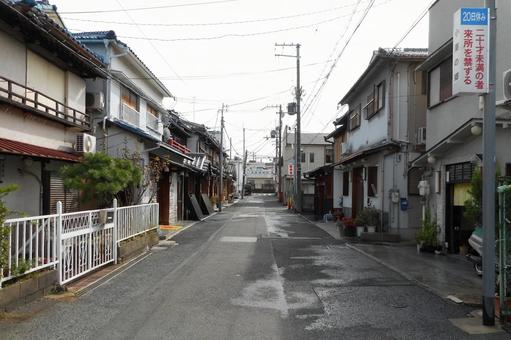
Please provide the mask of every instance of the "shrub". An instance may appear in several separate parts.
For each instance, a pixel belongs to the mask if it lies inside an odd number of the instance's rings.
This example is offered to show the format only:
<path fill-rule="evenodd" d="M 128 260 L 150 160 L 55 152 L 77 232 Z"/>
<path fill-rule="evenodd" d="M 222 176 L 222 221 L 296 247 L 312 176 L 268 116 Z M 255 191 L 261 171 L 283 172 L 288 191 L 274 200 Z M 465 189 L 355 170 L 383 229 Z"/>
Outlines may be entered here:
<path fill-rule="evenodd" d="M 17 189 L 17 185 L 12 185 L 0 188 L 0 268 L 7 269 L 8 263 L 9 241 L 9 236 L 10 228 L 4 226 L 5 220 L 9 212 L 3 200 L 4 197 L 9 193 Z"/>
<path fill-rule="evenodd" d="M 418 243 L 421 243 L 427 246 L 438 247 L 437 228 L 437 220 L 431 217 L 431 212 L 428 210 L 425 215 L 425 217 L 422 223 L 422 226 L 417 235 L 416 239 Z"/>

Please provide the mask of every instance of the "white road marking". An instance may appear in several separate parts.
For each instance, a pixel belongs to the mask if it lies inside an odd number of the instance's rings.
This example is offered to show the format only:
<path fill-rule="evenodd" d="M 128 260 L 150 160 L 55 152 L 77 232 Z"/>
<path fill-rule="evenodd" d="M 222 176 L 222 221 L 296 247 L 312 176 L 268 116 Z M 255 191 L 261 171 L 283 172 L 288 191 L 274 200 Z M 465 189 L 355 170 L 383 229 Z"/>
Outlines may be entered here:
<path fill-rule="evenodd" d="M 243 237 L 225 236 L 220 239 L 220 242 L 247 243 L 253 243 L 257 242 L 257 237 Z"/>

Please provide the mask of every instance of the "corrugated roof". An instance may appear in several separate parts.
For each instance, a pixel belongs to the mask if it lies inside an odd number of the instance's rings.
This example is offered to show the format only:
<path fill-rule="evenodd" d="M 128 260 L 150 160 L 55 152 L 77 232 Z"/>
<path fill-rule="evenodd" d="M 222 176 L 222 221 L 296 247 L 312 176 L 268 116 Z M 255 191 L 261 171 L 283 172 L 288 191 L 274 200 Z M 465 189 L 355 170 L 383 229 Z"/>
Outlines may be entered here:
<path fill-rule="evenodd" d="M 77 162 L 81 159 L 79 156 L 69 153 L 61 151 L 25 143 L 2 138 L 0 138 L 0 153 L 4 153 L 29 156 L 40 158 L 45 158 Z"/>

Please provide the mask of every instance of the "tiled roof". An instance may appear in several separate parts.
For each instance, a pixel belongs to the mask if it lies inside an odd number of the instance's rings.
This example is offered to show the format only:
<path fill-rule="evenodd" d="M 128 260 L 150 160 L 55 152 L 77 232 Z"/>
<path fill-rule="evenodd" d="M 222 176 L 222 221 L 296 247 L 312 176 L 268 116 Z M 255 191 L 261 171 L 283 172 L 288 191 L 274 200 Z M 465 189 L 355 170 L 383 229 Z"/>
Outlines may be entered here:
<path fill-rule="evenodd" d="M 4 153 L 29 156 L 40 158 L 45 158 L 61 160 L 77 162 L 80 160 L 80 157 L 73 154 L 61 151 L 25 143 L 2 138 L 0 138 L 0 153 Z"/>
<path fill-rule="evenodd" d="M 89 49 L 78 41 L 73 36 L 68 30 L 61 26 L 45 13 L 36 7 L 19 2 L 6 1 L 2 0 L 0 3 L 1 12 L 6 16 L 1 19 L 11 26 L 22 24 L 21 32 L 27 35 L 33 35 L 35 31 L 40 36 L 65 46 L 62 51 L 74 58 L 76 62 L 85 66 L 96 75 L 105 76 L 105 72 L 101 69 L 104 68 L 103 62 Z M 36 37 L 32 36 L 29 38 L 33 39 Z"/>
<path fill-rule="evenodd" d="M 129 45 L 119 40 L 116 35 L 115 31 L 111 30 L 107 31 L 95 31 L 85 32 L 73 33 L 73 36 L 79 41 L 84 42 L 90 40 L 101 40 L 105 39 L 114 40 L 119 44 L 127 48 L 129 51 L 145 69 L 151 78 L 163 89 L 172 97 L 172 94 L 143 61 L 138 56 L 129 46 Z"/>

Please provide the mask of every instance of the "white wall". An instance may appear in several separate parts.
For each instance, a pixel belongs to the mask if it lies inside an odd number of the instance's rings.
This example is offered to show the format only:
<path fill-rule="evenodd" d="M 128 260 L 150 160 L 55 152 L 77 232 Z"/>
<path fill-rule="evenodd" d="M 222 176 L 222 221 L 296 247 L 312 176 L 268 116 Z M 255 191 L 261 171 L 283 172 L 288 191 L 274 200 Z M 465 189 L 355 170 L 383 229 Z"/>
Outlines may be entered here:
<path fill-rule="evenodd" d="M 25 84 L 26 78 L 26 49 L 24 45 L 0 30 L 0 47 L 0 75 L 21 84 Z"/>
<path fill-rule="evenodd" d="M 59 123 L 51 121 L 45 118 L 34 115 L 26 115 L 23 111 L 8 105 L 0 105 L 0 137 L 35 145 L 69 152 L 73 150 L 73 144 L 75 143 L 77 131 L 70 128 L 65 128 Z"/>
<path fill-rule="evenodd" d="M 40 185 L 35 177 L 27 174 L 23 174 L 18 171 L 18 169 L 23 169 L 24 165 L 21 157 L 10 155 L 0 155 L 0 159 L 4 158 L 5 173 L 4 177 L 0 179 L 2 186 L 13 184 L 18 185 L 18 190 L 11 193 L 5 198 L 6 205 L 9 210 L 13 212 L 13 216 L 18 216 L 22 215 L 35 216 L 40 215 L 39 209 Z M 36 175 L 39 180 L 41 177 L 41 162 L 33 162 L 33 163 L 29 170 Z"/>
<path fill-rule="evenodd" d="M 116 58 L 112 58 L 112 62 L 111 66 L 112 70 L 122 71 L 128 78 L 148 96 L 156 102 L 161 105 L 164 94 L 157 90 L 153 84 L 152 80 L 147 79 L 148 75 L 142 72 L 129 61 L 130 56 L 126 55 L 126 56 Z"/>
<path fill-rule="evenodd" d="M 86 83 L 84 79 L 78 76 L 73 73 L 68 71 L 66 72 L 67 84 L 66 92 L 67 98 L 67 105 L 84 113 L 86 108 L 85 102 L 86 100 Z"/>
<path fill-rule="evenodd" d="M 28 49 L 27 54 L 27 86 L 39 91 L 53 99 L 65 104 L 66 94 L 66 72 L 62 69 L 51 63 Z"/>

